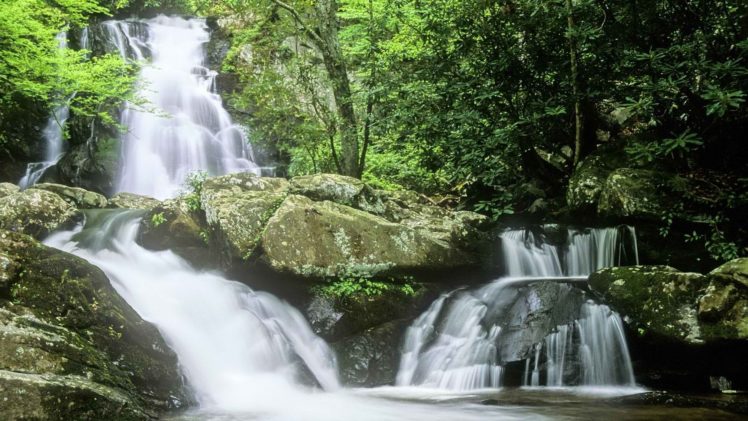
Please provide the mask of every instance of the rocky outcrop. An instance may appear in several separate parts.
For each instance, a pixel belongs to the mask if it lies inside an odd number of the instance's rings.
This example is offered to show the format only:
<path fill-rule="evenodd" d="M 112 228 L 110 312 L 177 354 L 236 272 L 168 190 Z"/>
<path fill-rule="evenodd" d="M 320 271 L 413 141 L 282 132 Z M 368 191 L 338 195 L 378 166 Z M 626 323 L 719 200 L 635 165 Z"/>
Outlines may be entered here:
<path fill-rule="evenodd" d="M 630 330 L 629 344 L 639 383 L 659 388 L 701 391 L 709 390 L 713 379 L 724 377 L 731 386 L 740 389 L 748 387 L 748 367 L 743 363 L 748 347 L 748 336 L 745 331 L 748 324 L 748 289 L 742 281 L 746 275 L 746 259 L 738 259 L 728 263 L 706 275 L 680 272 L 667 266 L 640 266 L 602 269 L 589 277 L 590 287 L 604 299 L 612 308 L 620 313 Z"/>
<path fill-rule="evenodd" d="M 56 194 L 46 191 L 33 188 L 14 193 L 0 198 L 0 229 L 25 233 L 38 238 L 44 236 L 57 229 L 65 227 L 74 223 L 80 215 L 75 208 Z"/>
<path fill-rule="evenodd" d="M 258 259 L 277 271 L 309 278 L 323 278 L 353 276 L 370 278 L 374 276 L 460 268 L 477 264 L 479 259 L 477 250 L 480 246 L 478 228 L 486 221 L 482 216 L 469 212 L 451 212 L 427 203 L 413 192 L 389 193 L 375 190 L 358 180 L 338 175 L 326 174 L 293 178 L 290 183 L 280 179 L 257 177 L 251 174 L 235 174 L 207 180 L 202 187 L 200 198 L 210 233 L 211 245 L 217 245 L 227 259 Z"/>
<path fill-rule="evenodd" d="M 668 266 L 636 266 L 632 267 L 617 267 L 604 269 L 589 276 L 589 283 L 592 290 L 602 295 L 604 301 L 625 317 L 628 323 L 643 333 L 647 332 L 673 340 L 689 344 L 703 344 L 705 339 L 697 317 L 696 305 L 700 290 L 706 287 L 707 280 L 703 275 L 695 273 L 685 273 Z"/>
<path fill-rule="evenodd" d="M 108 203 L 107 200 L 103 195 L 80 188 L 51 183 L 41 183 L 33 186 L 34 189 L 49 191 L 56 194 L 71 205 L 79 209 L 87 209 L 106 208 Z"/>
<path fill-rule="evenodd" d="M 158 411 L 178 407 L 188 402 L 174 355 L 165 344 L 155 328 L 141 319 L 113 289 L 103 272 L 78 257 L 47 247 L 22 234 L 0 231 L 0 345 L 0 394 L 3 398 L 0 414 L 3 419 L 144 419 L 152 417 Z"/>
<path fill-rule="evenodd" d="M 599 149 L 593 154 L 585 158 L 574 171 L 569 181 L 566 193 L 566 199 L 568 206 L 577 211 L 585 211 L 590 210 L 595 211 L 606 181 L 611 172 L 618 168 L 625 166 L 625 155 L 622 151 L 615 149 L 603 147 Z"/>
<path fill-rule="evenodd" d="M 677 191 L 685 188 L 685 181 L 675 176 L 656 171 L 626 168 L 621 168 L 612 172 L 605 181 L 601 191 L 597 211 L 601 216 L 616 218 L 629 218 L 658 220 L 671 208 L 681 195 Z"/>

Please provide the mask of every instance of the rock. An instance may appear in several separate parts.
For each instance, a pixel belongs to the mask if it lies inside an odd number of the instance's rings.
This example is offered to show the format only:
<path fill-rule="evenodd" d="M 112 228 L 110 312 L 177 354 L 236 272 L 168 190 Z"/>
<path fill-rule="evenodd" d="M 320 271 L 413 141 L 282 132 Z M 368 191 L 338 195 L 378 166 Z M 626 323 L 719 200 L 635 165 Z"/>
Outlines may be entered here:
<path fill-rule="evenodd" d="M 589 284 L 592 290 L 602 295 L 605 302 L 622 315 L 626 321 L 641 333 L 651 333 L 673 341 L 689 344 L 702 344 L 706 339 L 697 318 L 696 303 L 700 289 L 706 286 L 707 280 L 705 276 L 695 273 L 685 273 L 668 266 L 636 266 L 607 268 L 593 273 L 589 278 Z"/>
<path fill-rule="evenodd" d="M 1 183 L 0 184 L 0 198 L 14 194 L 20 191 L 19 187 L 16 185 L 11 183 L 3 182 Z"/>
<path fill-rule="evenodd" d="M 677 191 L 683 189 L 685 181 L 677 177 L 657 171 L 626 168 L 619 168 L 611 173 L 606 180 L 601 191 L 597 211 L 602 217 L 623 218 L 632 218 L 654 220 L 658 220 L 671 209 L 680 196 Z"/>
<path fill-rule="evenodd" d="M 142 419 L 152 412 L 178 407 L 190 402 L 184 390 L 176 358 L 153 326 L 142 320 L 114 290 L 102 271 L 76 256 L 44 246 L 26 235 L 0 230 L 0 254 L 12 264 L 11 270 L 4 271 L 9 287 L 0 291 L 0 391 L 0 399 L 6 398 L 8 389 L 29 391 L 29 399 L 3 408 L 15 418 L 22 417 L 32 418 L 44 413 L 53 420 L 58 410 L 69 419 L 101 419 L 105 418 Z M 60 405 L 56 398 L 67 398 L 70 405 Z"/>
<path fill-rule="evenodd" d="M 134 209 L 150 209 L 160 204 L 160 202 L 156 199 L 131 193 L 121 192 L 109 198 L 107 206 L 109 208 Z"/>
<path fill-rule="evenodd" d="M 117 173 L 119 169 L 121 144 L 119 130 L 116 125 L 104 122 L 98 117 L 79 116 L 72 112 L 66 124 L 70 134 L 69 149 L 58 162 L 57 168 L 61 182 L 66 185 L 76 186 L 105 195 L 109 194 L 114 190 Z M 112 115 L 117 115 L 118 110 L 112 110 Z M 92 29 L 92 33 L 97 31 Z"/>
<path fill-rule="evenodd" d="M 205 181 L 202 187 L 200 200 L 211 235 L 211 241 L 218 245 L 225 260 L 240 259 L 247 259 L 255 252 L 266 224 L 286 196 L 288 182 L 282 179 L 258 177 L 248 173 L 242 173 L 218 177 Z"/>
<path fill-rule="evenodd" d="M 424 286 L 420 285 L 411 286 L 413 293 L 405 293 L 399 287 L 385 283 L 380 284 L 391 289 L 373 293 L 358 292 L 345 294 L 329 292 L 323 287 L 317 287 L 313 289 L 313 295 L 305 309 L 305 315 L 315 333 L 327 341 L 337 341 L 376 326 L 395 320 L 413 318 L 426 306 L 435 294 L 430 294 Z"/>
<path fill-rule="evenodd" d="M 407 326 L 407 321 L 399 320 L 386 323 L 366 330 L 356 335 L 331 344 L 337 356 L 341 383 L 353 387 L 371 387 L 394 384 L 399 362 L 400 354 L 398 345 Z"/>
<path fill-rule="evenodd" d="M 589 210 L 595 210 L 606 180 L 612 171 L 620 167 L 625 165 L 624 152 L 617 149 L 603 147 L 584 159 L 575 170 L 569 181 L 566 193 L 566 197 L 567 205 L 574 210 L 580 211 Z"/>
<path fill-rule="evenodd" d="M 32 188 L 0 198 L 0 229 L 26 233 L 38 238 L 44 236 L 57 229 L 73 224 L 79 215 L 76 209 L 56 194 L 46 191 Z"/>
<path fill-rule="evenodd" d="M 322 201 L 327 200 L 344 205 L 353 207 L 357 204 L 358 200 L 366 185 L 361 180 L 351 177 L 334 174 L 315 174 L 304 176 L 295 177 L 291 180 L 290 187 L 290 193 L 305 196 L 315 201 Z"/>
<path fill-rule="evenodd" d="M 742 340 L 748 339 L 748 258 L 739 258 L 726 263 L 708 274 L 709 284 L 698 301 L 698 316 L 707 335 L 716 338 Z"/>
<path fill-rule="evenodd" d="M 263 254 L 262 258 L 275 270 L 307 277 L 336 277 L 357 276 L 370 278 L 377 275 L 392 273 L 404 273 L 421 270 L 435 271 L 469 266 L 476 263 L 477 258 L 451 242 L 445 241 L 438 231 L 439 227 L 421 227 L 417 228 L 395 223 L 363 211 L 328 201 L 315 202 L 304 196 L 289 195 L 269 220 L 261 237 Z"/>
<path fill-rule="evenodd" d="M 189 208 L 188 204 L 182 197 L 161 202 L 146 213 L 142 219 L 139 234 L 138 242 L 145 247 L 154 250 L 164 250 L 169 249 L 188 260 L 191 264 L 201 267 L 210 266 L 211 261 L 207 240 L 207 232 L 203 228 L 198 214 Z"/>
<path fill-rule="evenodd" d="M 50 183 L 41 183 L 33 186 L 34 189 L 49 191 L 56 194 L 73 206 L 79 209 L 86 209 L 103 208 L 107 207 L 107 200 L 103 195 L 80 188 Z"/>

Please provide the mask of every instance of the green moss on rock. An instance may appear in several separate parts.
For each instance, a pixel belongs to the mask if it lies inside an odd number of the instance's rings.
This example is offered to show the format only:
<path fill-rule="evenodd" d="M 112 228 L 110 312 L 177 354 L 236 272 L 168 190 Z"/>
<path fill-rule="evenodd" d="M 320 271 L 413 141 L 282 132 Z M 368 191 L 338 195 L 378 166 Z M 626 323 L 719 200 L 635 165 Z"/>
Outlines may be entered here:
<path fill-rule="evenodd" d="M 36 189 L 48 191 L 56 194 L 73 206 L 79 209 L 87 209 L 106 208 L 108 203 L 107 200 L 103 195 L 80 188 L 51 183 L 41 183 L 36 185 L 32 188 Z"/>
<path fill-rule="evenodd" d="M 32 188 L 0 198 L 0 229 L 24 233 L 37 237 L 42 237 L 57 229 L 72 225 L 80 216 L 76 209 L 56 194 L 46 191 Z"/>

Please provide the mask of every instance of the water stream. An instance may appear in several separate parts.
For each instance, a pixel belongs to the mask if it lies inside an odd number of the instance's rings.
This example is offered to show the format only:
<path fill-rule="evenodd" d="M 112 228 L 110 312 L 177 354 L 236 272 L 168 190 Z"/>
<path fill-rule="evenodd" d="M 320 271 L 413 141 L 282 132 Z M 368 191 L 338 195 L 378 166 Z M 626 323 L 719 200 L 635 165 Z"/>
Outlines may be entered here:
<path fill-rule="evenodd" d="M 62 156 L 64 149 L 64 126 L 69 116 L 69 106 L 65 103 L 54 108 L 48 119 L 42 132 L 45 149 L 43 161 L 39 162 L 29 163 L 25 173 L 19 182 L 19 188 L 24 189 L 30 187 L 38 182 L 48 169 L 55 165 Z M 67 48 L 67 32 L 61 32 L 56 37 L 60 50 Z"/>
<path fill-rule="evenodd" d="M 121 167 L 116 191 L 141 194 L 161 199 L 172 197 L 180 191 L 190 173 L 202 171 L 215 175 L 247 171 L 260 175 L 260 169 L 254 162 L 252 150 L 243 127 L 233 123 L 215 89 L 216 72 L 205 66 L 205 44 L 210 39 L 204 20 L 160 16 L 146 21 L 107 21 L 102 24 L 112 50 L 123 57 L 144 62 L 139 79 L 139 95 L 148 101 L 146 110 L 133 106 L 125 107 L 120 121 L 127 130 L 123 137 Z"/>
<path fill-rule="evenodd" d="M 625 256 L 633 254 L 631 263 L 638 263 L 634 228 L 623 227 L 580 230 L 570 229 L 565 232 L 563 244 L 552 244 L 529 230 L 508 230 L 501 235 L 502 259 L 507 275 L 486 286 L 470 290 L 461 289 L 444 295 L 435 301 L 407 330 L 396 384 L 455 390 L 467 390 L 502 387 L 503 364 L 516 360 L 526 353 L 523 384 L 529 386 L 563 386 L 574 385 L 597 386 L 635 386 L 633 372 L 620 317 L 606 306 L 585 299 L 583 293 L 569 283 L 583 279 L 597 269 L 625 263 Z"/>

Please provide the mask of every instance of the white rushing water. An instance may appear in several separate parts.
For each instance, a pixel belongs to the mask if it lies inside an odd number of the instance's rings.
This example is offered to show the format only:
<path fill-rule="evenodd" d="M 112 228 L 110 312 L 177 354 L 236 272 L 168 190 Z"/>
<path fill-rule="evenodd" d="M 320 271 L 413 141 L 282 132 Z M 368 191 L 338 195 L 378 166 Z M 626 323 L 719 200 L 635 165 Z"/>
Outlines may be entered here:
<path fill-rule="evenodd" d="M 19 188 L 25 189 L 37 183 L 48 169 L 55 165 L 61 157 L 64 151 L 64 126 L 69 116 L 69 106 L 65 103 L 54 108 L 44 128 L 42 133 L 45 146 L 44 160 L 42 162 L 28 163 L 26 172 L 19 182 Z M 67 32 L 61 32 L 55 37 L 61 50 L 67 48 Z"/>
<path fill-rule="evenodd" d="M 196 271 L 184 260 L 170 251 L 155 252 L 144 249 L 135 242 L 140 219 L 130 212 L 100 211 L 89 214 L 87 227 L 59 233 L 46 240 L 47 244 L 83 257 L 103 270 L 119 294 L 145 319 L 158 327 L 169 346 L 177 353 L 182 370 L 202 406 L 227 409 L 260 408 L 279 394 L 294 393 L 303 373 L 308 369 L 317 383 L 327 390 L 336 390 L 338 386 L 335 358 L 324 341 L 314 335 L 303 316 L 291 306 L 269 294 L 254 291 L 242 284 L 230 281 L 216 274 Z"/>
<path fill-rule="evenodd" d="M 586 276 L 600 268 L 626 263 L 626 250 L 633 254 L 632 263 L 638 263 L 633 227 L 623 227 L 566 231 L 566 244 L 552 245 L 529 230 L 508 230 L 501 235 L 502 257 L 507 276 L 481 288 L 454 291 L 437 299 L 407 330 L 396 384 L 455 390 L 468 390 L 499 387 L 502 383 L 502 348 L 510 355 L 520 346 L 509 342 L 522 340 L 522 336 L 502 333 L 502 327 L 517 325 L 516 321 L 530 316 L 526 312 L 536 311 L 542 300 L 533 292 L 522 295 L 522 287 L 528 283 L 541 281 L 568 282 Z M 579 304 L 569 285 L 563 284 L 557 291 L 558 302 L 550 304 L 556 312 L 574 314 L 576 321 L 556 326 L 553 331 L 533 346 L 532 357 L 527 359 L 523 384 L 532 386 L 601 385 L 635 386 L 633 373 L 620 317 L 607 307 L 589 302 Z"/>
<path fill-rule="evenodd" d="M 146 110 L 126 106 L 121 117 L 121 124 L 128 129 L 123 136 L 121 168 L 116 190 L 150 196 L 162 199 L 172 197 L 182 189 L 189 174 L 196 171 L 204 171 L 211 175 L 248 171 L 260 175 L 260 168 L 255 164 L 244 128 L 234 123 L 223 106 L 221 98 L 215 91 L 216 72 L 205 67 L 205 44 L 210 39 L 205 22 L 199 19 L 160 16 L 146 21 L 107 21 L 102 24 L 114 51 L 126 58 L 143 61 L 149 59 L 142 68 L 139 79 L 139 95 L 148 101 Z"/>

